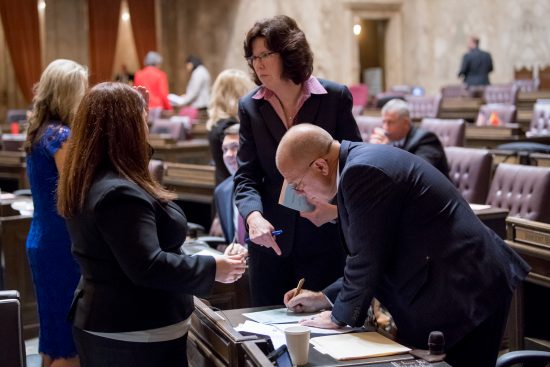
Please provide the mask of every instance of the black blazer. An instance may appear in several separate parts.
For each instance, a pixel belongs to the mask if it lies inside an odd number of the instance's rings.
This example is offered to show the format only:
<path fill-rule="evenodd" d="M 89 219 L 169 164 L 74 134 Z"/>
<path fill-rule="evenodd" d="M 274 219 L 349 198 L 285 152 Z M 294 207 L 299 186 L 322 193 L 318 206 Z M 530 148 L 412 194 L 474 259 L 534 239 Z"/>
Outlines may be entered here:
<path fill-rule="evenodd" d="M 278 144 L 287 130 L 270 103 L 264 99 L 258 100 L 251 98 L 258 90 L 254 89 L 251 93 L 241 99 L 239 105 L 240 135 L 240 148 L 238 154 L 239 168 L 235 176 L 235 199 L 239 212 L 245 220 L 252 211 L 259 211 L 277 229 L 283 229 L 284 233 L 276 238 L 284 256 L 288 255 L 293 247 L 295 238 L 308 238 L 300 246 L 304 253 L 320 250 L 315 248 L 326 243 L 333 244 L 339 242 L 335 224 L 328 223 L 318 228 L 313 225 L 310 221 L 299 216 L 299 212 L 287 208 L 278 204 L 278 201 L 283 179 L 275 164 L 275 155 Z M 337 140 L 362 141 L 352 111 L 352 97 L 347 87 L 329 81 L 319 80 L 328 93 L 324 94 L 312 94 L 299 111 L 295 121 L 312 123 L 326 130 Z M 258 246 L 258 251 L 273 253 L 272 249 Z"/>
<path fill-rule="evenodd" d="M 373 295 L 385 305 L 396 321 L 399 339 L 411 346 L 424 349 L 430 331 L 437 330 L 443 331 L 449 348 L 489 316 L 502 296 L 509 295 L 529 271 L 529 266 L 492 231 L 482 224 L 450 181 L 423 160 L 407 152 L 382 145 L 343 142 L 340 151 L 340 167 L 341 173 L 337 197 L 338 201 L 339 221 L 348 252 L 344 277 L 325 289 L 324 293 L 334 302 L 332 314 L 338 320 L 354 326 L 363 325 Z"/>
<path fill-rule="evenodd" d="M 101 332 L 119 332 L 152 329 L 174 324 L 187 318 L 194 310 L 193 295 L 207 295 L 214 283 L 215 271 L 215 260 L 211 257 L 182 255 L 180 248 L 186 236 L 187 224 L 185 216 L 179 207 L 172 202 L 163 203 L 155 199 L 135 184 L 111 172 L 100 174 L 91 187 L 81 212 L 67 221 L 72 241 L 72 251 L 80 266 L 83 279 L 76 293 L 74 303 L 74 325 L 82 329 Z"/>
<path fill-rule="evenodd" d="M 232 243 L 235 238 L 234 211 L 233 188 L 233 175 L 227 178 L 217 186 L 214 191 L 214 196 L 216 208 L 224 236 L 227 243 Z"/>
<path fill-rule="evenodd" d="M 458 75 L 464 77 L 464 82 L 469 86 L 474 85 L 486 85 L 490 84 L 489 78 L 489 74 L 493 69 L 492 59 L 490 53 L 480 50 L 479 48 L 475 48 L 464 54 L 460 70 Z"/>
<path fill-rule="evenodd" d="M 448 176 L 449 170 L 448 164 L 443 146 L 439 139 L 433 132 L 412 126 L 411 129 L 407 135 L 402 148 L 403 149 L 411 153 L 421 157 L 430 163 L 446 176 Z"/>

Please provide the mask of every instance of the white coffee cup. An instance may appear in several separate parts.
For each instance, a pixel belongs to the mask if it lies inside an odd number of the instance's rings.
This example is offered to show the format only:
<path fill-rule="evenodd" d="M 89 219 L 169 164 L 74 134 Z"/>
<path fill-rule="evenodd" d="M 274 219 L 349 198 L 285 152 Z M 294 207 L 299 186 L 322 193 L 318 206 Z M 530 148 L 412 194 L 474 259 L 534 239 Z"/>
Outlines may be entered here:
<path fill-rule="evenodd" d="M 284 329 L 287 347 L 289 351 L 293 364 L 298 366 L 300 365 L 304 365 L 308 363 L 309 347 L 310 331 L 308 327 L 302 326 L 292 326 Z"/>

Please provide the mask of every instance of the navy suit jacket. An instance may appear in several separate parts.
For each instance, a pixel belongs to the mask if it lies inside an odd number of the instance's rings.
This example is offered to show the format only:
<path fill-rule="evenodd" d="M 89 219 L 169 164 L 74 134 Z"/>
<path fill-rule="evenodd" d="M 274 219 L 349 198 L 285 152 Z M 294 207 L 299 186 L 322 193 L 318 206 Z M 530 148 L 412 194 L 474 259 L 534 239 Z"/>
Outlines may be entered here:
<path fill-rule="evenodd" d="M 233 189 L 233 176 L 230 176 L 220 183 L 215 189 L 214 193 L 215 203 L 222 230 L 227 243 L 232 243 L 235 238 L 234 212 Z"/>
<path fill-rule="evenodd" d="M 447 347 L 452 346 L 491 314 L 498 304 L 495 300 L 510 294 L 528 272 L 529 266 L 493 232 L 480 221 L 450 181 L 422 159 L 405 151 L 382 145 L 343 142 L 340 151 L 340 178 L 337 195 L 340 224 L 348 254 L 344 276 L 323 291 L 334 304 L 332 314 L 338 320 L 354 326 L 363 325 L 372 296 L 377 297 L 393 316 L 398 328 L 398 338 L 406 344 L 423 349 L 430 331 L 439 330 L 444 333 Z"/>
<path fill-rule="evenodd" d="M 446 176 L 448 176 L 449 169 L 448 164 L 442 143 L 434 133 L 430 131 L 412 126 L 404 142 L 402 149 L 421 157 L 430 163 Z"/>
<path fill-rule="evenodd" d="M 459 76 L 464 76 L 464 81 L 468 86 L 475 85 L 486 85 L 490 84 L 489 78 L 489 74 L 493 69 L 492 59 L 490 53 L 483 51 L 478 48 L 476 48 L 464 54 L 460 71 L 459 72 Z"/>
<path fill-rule="evenodd" d="M 318 228 L 308 220 L 301 217 L 298 212 L 278 204 L 283 179 L 275 164 L 275 155 L 278 144 L 287 130 L 283 123 L 269 102 L 263 99 L 258 100 L 251 98 L 258 90 L 254 89 L 251 93 L 241 99 L 239 105 L 240 135 L 240 148 L 238 154 L 239 168 L 235 176 L 235 199 L 239 212 L 245 220 L 252 211 L 259 211 L 277 229 L 283 229 L 284 233 L 277 237 L 277 242 L 285 257 L 293 250 L 295 238 L 308 238 L 300 243 L 300 249 L 306 254 L 310 251 L 318 252 L 324 243 L 338 246 L 339 238 L 336 225 L 328 223 Z M 332 82 L 318 79 L 328 94 L 312 94 L 303 105 L 296 118 L 297 123 L 307 122 L 314 124 L 326 130 L 338 141 L 346 140 L 361 141 L 361 137 L 352 112 L 352 97 L 347 87 Z M 258 251 L 273 254 L 273 249 L 257 246 Z"/>

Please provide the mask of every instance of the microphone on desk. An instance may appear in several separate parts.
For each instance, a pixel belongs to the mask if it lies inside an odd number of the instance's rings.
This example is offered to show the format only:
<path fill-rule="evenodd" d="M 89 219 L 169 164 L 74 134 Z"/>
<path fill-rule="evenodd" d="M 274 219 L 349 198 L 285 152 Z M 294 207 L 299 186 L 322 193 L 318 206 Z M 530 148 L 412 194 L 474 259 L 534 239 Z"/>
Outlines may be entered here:
<path fill-rule="evenodd" d="M 445 342 L 443 333 L 439 331 L 433 331 L 429 333 L 428 344 L 428 350 L 415 349 L 410 351 L 409 353 L 416 357 L 417 357 L 431 363 L 443 361 L 447 355 L 444 352 Z"/>

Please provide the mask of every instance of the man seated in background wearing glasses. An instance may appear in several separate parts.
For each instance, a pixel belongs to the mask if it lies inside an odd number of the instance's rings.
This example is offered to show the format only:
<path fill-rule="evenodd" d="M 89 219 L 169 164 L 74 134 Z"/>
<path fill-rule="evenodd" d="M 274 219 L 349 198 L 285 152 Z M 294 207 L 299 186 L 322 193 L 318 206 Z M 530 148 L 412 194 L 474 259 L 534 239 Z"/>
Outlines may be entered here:
<path fill-rule="evenodd" d="M 370 143 L 377 144 L 390 144 L 396 147 L 403 149 L 424 159 L 430 163 L 447 177 L 449 171 L 448 164 L 442 144 L 438 138 L 434 133 L 424 129 L 413 126 L 410 115 L 408 103 L 400 99 L 392 99 L 382 107 L 383 128 L 376 128 L 370 139 Z"/>

